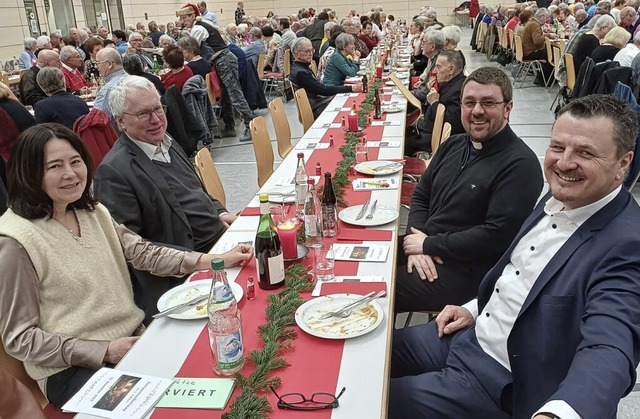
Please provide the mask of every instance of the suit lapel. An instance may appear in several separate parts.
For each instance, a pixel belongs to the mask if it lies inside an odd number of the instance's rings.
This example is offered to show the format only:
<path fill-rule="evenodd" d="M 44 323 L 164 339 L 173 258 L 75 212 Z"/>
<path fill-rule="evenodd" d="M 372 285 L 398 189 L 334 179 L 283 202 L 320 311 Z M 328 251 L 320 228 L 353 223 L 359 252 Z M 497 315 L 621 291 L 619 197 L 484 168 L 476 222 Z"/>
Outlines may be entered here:
<path fill-rule="evenodd" d="M 133 163 L 138 165 L 147 176 L 153 181 L 160 191 L 163 197 L 167 202 L 169 206 L 184 223 L 189 229 L 191 228 L 184 212 L 175 195 L 169 186 L 164 177 L 148 157 L 125 133 L 120 138 L 124 145 L 133 156 Z"/>

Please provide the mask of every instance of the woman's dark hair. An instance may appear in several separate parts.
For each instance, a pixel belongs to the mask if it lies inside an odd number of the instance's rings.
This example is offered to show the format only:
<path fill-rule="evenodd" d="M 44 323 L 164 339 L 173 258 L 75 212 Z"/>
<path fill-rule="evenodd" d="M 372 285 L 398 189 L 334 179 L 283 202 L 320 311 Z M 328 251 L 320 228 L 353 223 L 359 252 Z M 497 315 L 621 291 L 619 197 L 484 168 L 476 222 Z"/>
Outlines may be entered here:
<path fill-rule="evenodd" d="M 320 20 L 329 20 L 329 16 L 327 12 L 323 11 L 324 12 L 320 12 L 317 16 L 317 19 Z"/>
<path fill-rule="evenodd" d="M 77 43 L 73 37 L 69 36 L 64 36 L 62 39 L 64 43 L 65 46 L 69 45 L 70 46 L 77 47 Z"/>
<path fill-rule="evenodd" d="M 131 75 L 140 75 L 144 73 L 144 65 L 141 58 L 138 54 L 133 54 L 129 55 L 122 56 L 123 64 L 123 68 L 125 72 Z"/>
<path fill-rule="evenodd" d="M 163 60 L 168 64 L 170 68 L 175 69 L 179 69 L 184 66 L 184 55 L 182 51 L 176 46 L 170 45 L 165 48 L 163 52 Z"/>
<path fill-rule="evenodd" d="M 367 27 L 371 27 L 371 28 L 373 27 L 373 23 L 369 20 L 368 20 L 363 23 L 363 31 L 367 29 Z"/>
<path fill-rule="evenodd" d="M 533 12 L 530 10 L 524 10 L 519 16 L 521 24 L 524 25 L 533 17 Z"/>
<path fill-rule="evenodd" d="M 54 209 L 52 200 L 45 192 L 42 186 L 45 168 L 45 152 L 46 144 L 52 139 L 57 138 L 67 141 L 77 151 L 87 167 L 87 179 L 84 191 L 79 199 L 68 206 L 72 208 L 93 211 L 98 201 L 93 196 L 91 188 L 91 177 L 94 171 L 92 158 L 79 137 L 70 129 L 62 125 L 54 123 L 44 123 L 32 127 L 26 130 L 19 136 L 17 144 L 13 149 L 7 164 L 7 176 L 8 206 L 17 214 L 26 219 L 35 219 L 53 216 Z"/>
<path fill-rule="evenodd" d="M 263 36 L 272 37 L 274 34 L 274 29 L 269 26 L 264 26 L 262 29 L 262 34 Z"/>
<path fill-rule="evenodd" d="M 117 30 L 112 31 L 113 36 L 121 40 L 126 40 L 127 37 L 125 32 L 119 29 Z"/>
<path fill-rule="evenodd" d="M 99 46 L 104 46 L 103 40 L 96 38 L 91 37 L 93 38 L 88 38 L 84 43 L 84 47 L 87 54 L 91 55 L 93 52 L 93 50 L 96 46 L 101 45 Z M 86 58 L 89 59 L 89 57 Z"/>
<path fill-rule="evenodd" d="M 329 46 L 336 48 L 336 47 L 335 43 L 336 39 L 340 34 L 345 33 L 344 29 L 342 26 L 336 25 L 331 31 L 331 35 L 328 42 L 329 42 Z M 335 28 L 339 28 L 338 30 L 334 31 Z"/>
<path fill-rule="evenodd" d="M 365 14 L 364 14 L 360 16 L 360 19 L 361 23 L 363 26 L 364 28 L 365 22 L 370 21 L 369 17 Z"/>
<path fill-rule="evenodd" d="M 374 23 L 380 27 L 382 23 L 381 22 L 381 16 L 380 12 L 375 11 L 371 16 L 370 20 Z"/>

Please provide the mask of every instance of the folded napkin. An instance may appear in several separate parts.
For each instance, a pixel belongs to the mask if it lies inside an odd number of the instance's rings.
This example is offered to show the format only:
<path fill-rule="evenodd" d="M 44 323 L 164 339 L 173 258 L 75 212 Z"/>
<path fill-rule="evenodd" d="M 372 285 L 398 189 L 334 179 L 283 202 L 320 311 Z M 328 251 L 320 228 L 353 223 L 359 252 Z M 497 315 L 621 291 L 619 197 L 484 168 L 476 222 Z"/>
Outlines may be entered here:
<path fill-rule="evenodd" d="M 260 214 L 260 208 L 258 207 L 246 207 L 240 214 L 240 215 L 245 216 L 259 216 Z"/>
<path fill-rule="evenodd" d="M 367 229 L 363 229 L 341 228 L 338 235 L 337 240 L 346 240 L 369 241 L 391 241 L 393 232 L 388 230 Z"/>
<path fill-rule="evenodd" d="M 322 284 L 320 295 L 323 296 L 333 294 L 350 293 L 352 294 L 365 295 L 372 291 L 378 292 L 383 290 L 387 290 L 386 282 L 327 282 Z M 384 297 L 387 297 L 386 293 Z"/>

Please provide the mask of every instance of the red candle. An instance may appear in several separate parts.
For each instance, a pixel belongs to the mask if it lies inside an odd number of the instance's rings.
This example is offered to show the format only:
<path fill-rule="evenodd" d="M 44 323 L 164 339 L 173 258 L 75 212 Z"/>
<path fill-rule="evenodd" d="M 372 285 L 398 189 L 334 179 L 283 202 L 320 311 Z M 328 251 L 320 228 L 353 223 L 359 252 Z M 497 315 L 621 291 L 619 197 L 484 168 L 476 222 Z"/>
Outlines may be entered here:
<path fill-rule="evenodd" d="M 278 234 L 280 239 L 283 251 L 283 255 L 284 259 L 292 259 L 297 257 L 297 235 L 296 226 L 294 222 L 288 220 L 277 225 Z"/>
<path fill-rule="evenodd" d="M 353 132 L 357 132 L 358 130 L 358 117 L 354 112 L 350 112 L 352 113 L 348 115 L 348 131 Z"/>
<path fill-rule="evenodd" d="M 383 71 L 383 67 L 379 65 L 376 68 L 376 77 L 381 79 Z"/>

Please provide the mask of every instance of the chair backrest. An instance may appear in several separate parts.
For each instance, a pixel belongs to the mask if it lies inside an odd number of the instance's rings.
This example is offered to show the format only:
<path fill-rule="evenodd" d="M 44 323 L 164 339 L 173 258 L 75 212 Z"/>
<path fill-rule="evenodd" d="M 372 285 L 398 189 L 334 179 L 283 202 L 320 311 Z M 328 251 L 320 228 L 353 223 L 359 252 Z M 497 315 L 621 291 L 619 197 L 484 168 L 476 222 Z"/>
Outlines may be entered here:
<path fill-rule="evenodd" d="M 286 79 L 290 76 L 291 70 L 291 52 L 290 48 L 286 48 L 284 52 L 283 74 L 283 75 Z"/>
<path fill-rule="evenodd" d="M 561 51 L 557 48 L 553 48 L 553 54 L 554 74 L 554 75 L 557 81 L 559 78 L 558 72 L 560 67 L 560 63 Z"/>
<path fill-rule="evenodd" d="M 312 60 L 310 64 L 310 69 L 314 75 L 315 76 L 317 76 L 318 70 L 318 68 L 316 62 Z"/>
<path fill-rule="evenodd" d="M 268 105 L 272 119 L 277 140 L 278 148 L 278 153 L 283 160 L 288 155 L 292 148 L 291 141 L 291 131 L 284 107 L 284 103 L 279 96 L 271 101 Z"/>
<path fill-rule="evenodd" d="M 450 137 L 452 128 L 450 123 L 449 122 L 445 122 L 443 128 L 440 144 L 441 145 Z"/>
<path fill-rule="evenodd" d="M 217 102 L 216 96 L 211 81 L 211 74 L 207 72 L 205 80 L 207 89 L 207 94 L 209 99 L 212 106 L 215 106 Z"/>
<path fill-rule="evenodd" d="M 407 100 L 407 101 L 417 109 L 422 110 L 422 105 L 419 100 L 415 97 L 396 75 L 395 73 L 391 73 L 389 77 Z"/>
<path fill-rule="evenodd" d="M 514 48 L 514 32 L 512 29 L 509 29 L 505 30 L 505 36 L 508 47 L 515 53 Z"/>
<path fill-rule="evenodd" d="M 553 48 L 552 48 L 550 39 L 546 37 L 545 38 L 545 45 L 547 56 L 547 62 L 552 65 L 555 65 L 553 52 Z"/>
<path fill-rule="evenodd" d="M 314 118 L 312 109 L 307 95 L 305 89 L 299 89 L 294 92 L 294 96 L 296 100 L 296 103 L 303 128 L 304 132 L 306 133 L 313 123 L 315 119 Z"/>
<path fill-rule="evenodd" d="M 443 104 L 439 103 L 436 110 L 436 115 L 434 121 L 431 141 L 431 145 L 432 155 L 435 153 L 441 142 L 444 124 L 444 117 L 446 108 Z"/>
<path fill-rule="evenodd" d="M 9 74 L 4 72 L 0 72 L 0 82 L 4 83 L 5 85 L 9 86 Z"/>
<path fill-rule="evenodd" d="M 519 63 L 523 61 L 523 54 L 522 39 L 520 35 L 515 34 L 515 51 L 516 59 Z"/>
<path fill-rule="evenodd" d="M 212 197 L 216 199 L 224 206 L 226 206 L 226 196 L 223 185 L 211 156 L 211 153 L 209 149 L 205 147 L 198 152 L 195 158 L 196 167 L 204 185 L 206 192 Z"/>
<path fill-rule="evenodd" d="M 574 89 L 576 81 L 576 73 L 573 54 L 569 53 L 565 53 L 564 56 L 565 63 L 566 79 L 566 85 L 567 89 L 571 91 Z"/>
<path fill-rule="evenodd" d="M 259 55 L 259 56 L 257 64 L 257 68 L 256 68 L 259 80 L 263 81 L 265 79 L 264 70 L 266 63 L 266 55 L 267 54 L 263 53 Z"/>
<path fill-rule="evenodd" d="M 265 118 L 259 115 L 250 122 L 250 131 L 256 159 L 258 178 L 258 184 L 261 188 L 267 180 L 273 173 L 274 155 L 266 124 Z"/>
<path fill-rule="evenodd" d="M 73 130 L 82 140 L 92 158 L 95 172 L 101 161 L 111 149 L 117 140 L 119 136 L 112 125 L 108 115 L 103 111 L 93 107 L 88 114 L 80 116 L 74 123 Z"/>
<path fill-rule="evenodd" d="M 41 407 L 47 406 L 48 402 L 46 398 L 41 391 L 36 381 L 31 378 L 25 371 L 23 363 L 7 354 L 1 341 L 0 344 L 0 369 L 14 377 L 29 389 Z M 3 392 L 6 391 L 3 387 Z"/>

